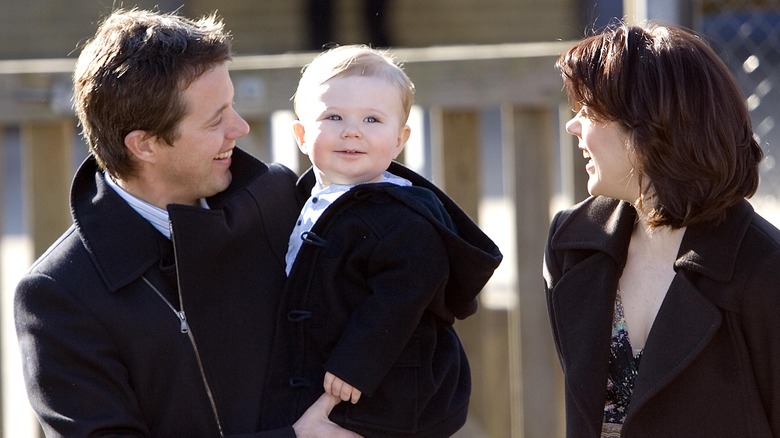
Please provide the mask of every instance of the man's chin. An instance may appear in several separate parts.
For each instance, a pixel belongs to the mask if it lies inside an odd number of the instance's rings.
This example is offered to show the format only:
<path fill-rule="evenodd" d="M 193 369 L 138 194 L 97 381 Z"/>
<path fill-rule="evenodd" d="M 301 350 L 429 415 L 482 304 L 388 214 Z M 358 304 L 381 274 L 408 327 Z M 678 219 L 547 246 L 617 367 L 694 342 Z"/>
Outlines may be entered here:
<path fill-rule="evenodd" d="M 229 187 L 232 180 L 232 174 L 228 171 L 225 175 L 221 176 L 218 182 L 214 182 L 216 183 L 210 187 L 210 192 L 207 196 L 203 196 L 206 198 L 214 196 L 224 191 Z"/>

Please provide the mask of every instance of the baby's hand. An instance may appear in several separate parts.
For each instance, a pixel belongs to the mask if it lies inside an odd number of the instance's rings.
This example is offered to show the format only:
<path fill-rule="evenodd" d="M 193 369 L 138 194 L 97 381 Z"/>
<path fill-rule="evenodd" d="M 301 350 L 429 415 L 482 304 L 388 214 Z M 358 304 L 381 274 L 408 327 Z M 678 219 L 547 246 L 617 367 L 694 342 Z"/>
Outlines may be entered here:
<path fill-rule="evenodd" d="M 361 391 L 345 382 L 331 373 L 330 372 L 326 372 L 324 380 L 324 391 L 327 393 L 339 398 L 344 401 L 351 401 L 352 404 L 356 404 L 361 396 Z"/>

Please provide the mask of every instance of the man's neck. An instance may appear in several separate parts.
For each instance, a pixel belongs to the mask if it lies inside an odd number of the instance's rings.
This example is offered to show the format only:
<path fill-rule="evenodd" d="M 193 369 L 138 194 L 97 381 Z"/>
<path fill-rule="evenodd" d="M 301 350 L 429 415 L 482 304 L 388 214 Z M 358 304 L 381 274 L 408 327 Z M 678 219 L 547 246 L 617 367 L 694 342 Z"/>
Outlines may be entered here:
<path fill-rule="evenodd" d="M 159 185 L 152 183 L 146 183 L 140 178 L 135 178 L 131 180 L 126 180 L 114 178 L 115 183 L 128 193 L 137 198 L 154 206 L 165 210 L 169 204 L 178 204 L 198 206 L 201 205 L 200 200 L 183 201 L 172 196 L 165 190 L 159 189 Z"/>

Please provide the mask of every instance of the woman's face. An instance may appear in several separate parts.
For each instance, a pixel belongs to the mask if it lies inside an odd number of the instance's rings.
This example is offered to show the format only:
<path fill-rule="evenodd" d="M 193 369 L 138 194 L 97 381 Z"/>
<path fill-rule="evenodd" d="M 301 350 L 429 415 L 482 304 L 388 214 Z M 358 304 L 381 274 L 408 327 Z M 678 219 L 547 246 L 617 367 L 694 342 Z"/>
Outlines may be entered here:
<path fill-rule="evenodd" d="M 628 133 L 615 121 L 603 121 L 590 112 L 587 106 L 583 106 L 566 125 L 566 131 L 579 139 L 578 147 L 588 161 L 585 168 L 588 174 L 588 192 L 594 196 L 600 195 L 623 200 L 633 203 L 639 198 L 640 191 L 638 179 L 634 172 L 634 154 L 628 143 Z"/>

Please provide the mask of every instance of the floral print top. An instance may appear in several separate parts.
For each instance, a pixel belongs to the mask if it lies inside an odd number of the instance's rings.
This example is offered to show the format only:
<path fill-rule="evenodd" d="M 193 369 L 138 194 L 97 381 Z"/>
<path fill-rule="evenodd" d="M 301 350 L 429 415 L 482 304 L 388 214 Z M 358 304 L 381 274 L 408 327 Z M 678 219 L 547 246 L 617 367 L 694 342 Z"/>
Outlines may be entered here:
<path fill-rule="evenodd" d="M 615 302 L 612 330 L 606 398 L 601 438 L 608 438 L 619 437 L 622 425 L 626 416 L 641 358 L 642 350 L 635 355 L 630 343 L 623 309 L 619 291 L 618 291 Z"/>

